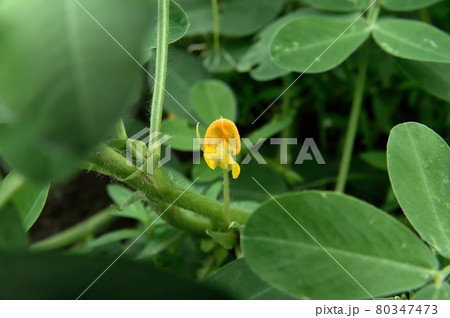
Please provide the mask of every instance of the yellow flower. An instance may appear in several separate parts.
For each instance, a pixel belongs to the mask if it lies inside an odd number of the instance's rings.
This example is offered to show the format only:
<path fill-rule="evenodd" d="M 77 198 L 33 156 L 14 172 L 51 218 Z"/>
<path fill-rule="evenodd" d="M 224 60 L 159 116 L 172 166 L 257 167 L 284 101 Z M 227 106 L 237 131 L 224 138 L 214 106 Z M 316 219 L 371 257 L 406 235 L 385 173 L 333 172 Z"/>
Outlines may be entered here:
<path fill-rule="evenodd" d="M 218 165 L 225 170 L 231 170 L 233 179 L 236 179 L 240 173 L 240 167 L 232 157 L 240 153 L 241 145 L 239 133 L 235 124 L 230 120 L 224 118 L 220 118 L 212 123 L 208 128 L 206 132 L 202 149 L 204 152 L 204 159 L 209 167 L 214 170 Z M 198 126 L 197 124 L 197 137 L 199 137 Z"/>

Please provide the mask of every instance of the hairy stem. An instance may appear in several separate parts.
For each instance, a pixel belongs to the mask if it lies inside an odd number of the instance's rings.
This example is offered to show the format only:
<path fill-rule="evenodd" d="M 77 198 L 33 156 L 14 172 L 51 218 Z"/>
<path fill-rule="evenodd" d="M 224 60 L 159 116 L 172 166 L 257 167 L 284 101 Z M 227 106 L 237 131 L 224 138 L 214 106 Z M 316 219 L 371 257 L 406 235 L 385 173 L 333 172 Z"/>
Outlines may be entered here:
<path fill-rule="evenodd" d="M 229 174 L 228 170 L 224 170 L 223 173 L 223 191 L 224 211 L 224 218 L 227 224 L 231 223 L 230 222 L 230 200 L 229 181 Z"/>
<path fill-rule="evenodd" d="M 368 40 L 363 46 L 361 53 L 360 51 L 359 70 L 358 77 L 357 77 L 349 121 L 345 138 L 344 147 L 339 169 L 335 191 L 344 193 L 346 184 L 355 140 L 362 104 L 365 86 L 368 63 L 370 48 L 370 43 Z"/>
<path fill-rule="evenodd" d="M 157 37 L 156 60 L 156 66 L 153 95 L 151 107 L 150 133 L 151 137 L 160 132 L 164 100 L 167 69 L 168 48 L 169 36 L 169 0 L 158 0 L 158 26 Z M 159 160 L 162 145 L 158 144 L 153 151 L 154 158 Z"/>
<path fill-rule="evenodd" d="M 133 166 L 128 165 L 126 159 L 113 149 L 105 145 L 102 145 L 95 156 L 91 160 L 91 162 L 88 168 L 117 179 L 144 193 L 150 201 L 158 200 L 171 205 L 176 199 L 174 206 L 180 207 L 193 212 L 201 216 L 209 218 L 214 223 L 214 229 L 226 229 L 227 225 L 223 217 L 224 204 L 211 199 L 193 191 L 189 190 L 179 197 L 186 189 L 173 183 L 172 181 L 162 169 L 154 169 L 153 174 L 146 173 L 137 169 Z M 230 207 L 230 221 L 235 221 L 241 224 L 245 224 L 251 212 L 233 207 Z"/>

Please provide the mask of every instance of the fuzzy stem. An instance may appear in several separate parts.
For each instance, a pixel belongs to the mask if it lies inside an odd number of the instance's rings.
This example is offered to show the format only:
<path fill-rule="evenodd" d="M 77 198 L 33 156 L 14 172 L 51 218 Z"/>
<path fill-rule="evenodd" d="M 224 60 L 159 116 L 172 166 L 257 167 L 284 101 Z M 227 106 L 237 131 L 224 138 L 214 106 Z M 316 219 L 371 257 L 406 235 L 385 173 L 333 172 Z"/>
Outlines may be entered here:
<path fill-rule="evenodd" d="M 346 184 L 355 140 L 362 104 L 365 86 L 368 64 L 370 49 L 370 43 L 368 40 L 364 45 L 361 52 L 359 63 L 359 73 L 356 82 L 350 116 L 346 134 L 343 152 L 339 169 L 335 191 L 344 193 Z"/>
<path fill-rule="evenodd" d="M 224 218 L 227 224 L 231 223 L 230 222 L 230 199 L 229 180 L 229 174 L 228 170 L 224 170 L 223 173 L 223 190 L 224 210 Z"/>
<path fill-rule="evenodd" d="M 162 119 L 165 90 L 167 71 L 167 66 L 169 34 L 169 0 L 158 0 L 158 27 L 157 36 L 156 63 L 153 96 L 151 107 L 150 132 L 150 137 L 160 132 Z M 159 160 L 162 145 L 158 144 L 153 151 L 154 156 L 155 159 Z"/>

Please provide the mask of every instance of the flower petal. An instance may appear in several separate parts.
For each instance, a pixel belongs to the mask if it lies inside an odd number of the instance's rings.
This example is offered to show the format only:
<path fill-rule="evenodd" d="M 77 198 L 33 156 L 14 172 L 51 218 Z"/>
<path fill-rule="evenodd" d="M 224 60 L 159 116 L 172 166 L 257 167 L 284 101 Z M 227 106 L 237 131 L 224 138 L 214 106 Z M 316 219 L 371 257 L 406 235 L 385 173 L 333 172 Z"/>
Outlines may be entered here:
<path fill-rule="evenodd" d="M 238 177 L 240 174 L 240 168 L 239 164 L 235 163 L 233 164 L 231 164 L 232 174 L 233 179 L 239 178 Z"/>

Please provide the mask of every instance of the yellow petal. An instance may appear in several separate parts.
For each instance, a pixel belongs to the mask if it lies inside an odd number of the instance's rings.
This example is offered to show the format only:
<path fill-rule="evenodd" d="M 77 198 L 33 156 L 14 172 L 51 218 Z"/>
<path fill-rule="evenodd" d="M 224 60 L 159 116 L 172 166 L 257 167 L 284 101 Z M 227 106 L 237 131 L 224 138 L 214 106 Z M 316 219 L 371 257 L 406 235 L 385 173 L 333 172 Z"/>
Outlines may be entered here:
<path fill-rule="evenodd" d="M 235 163 L 231 165 L 232 173 L 232 175 L 233 179 L 239 178 L 238 177 L 240 174 L 240 168 L 239 164 Z"/>
<path fill-rule="evenodd" d="M 215 170 L 215 169 L 217 166 L 219 162 L 217 159 L 211 159 L 207 158 L 206 153 L 204 157 L 205 161 L 210 169 Z"/>
<path fill-rule="evenodd" d="M 204 147 L 202 142 L 201 141 L 201 137 L 199 131 L 199 123 L 197 123 L 196 128 L 196 132 L 197 140 L 199 144 L 202 151 L 204 151 Z"/>

